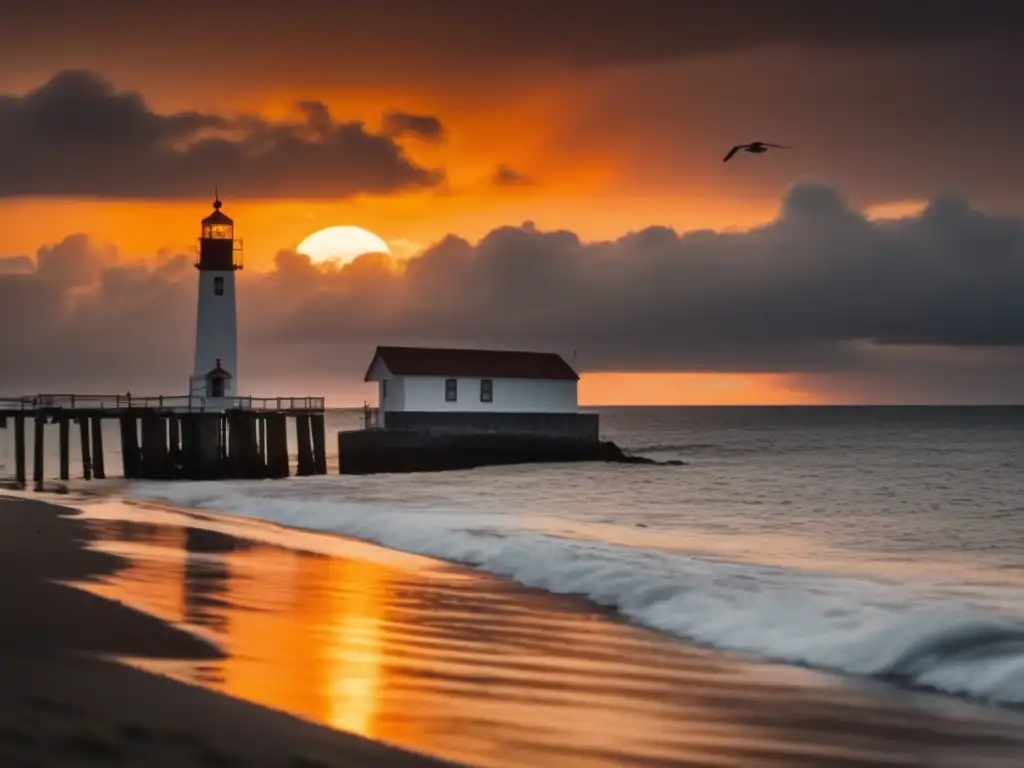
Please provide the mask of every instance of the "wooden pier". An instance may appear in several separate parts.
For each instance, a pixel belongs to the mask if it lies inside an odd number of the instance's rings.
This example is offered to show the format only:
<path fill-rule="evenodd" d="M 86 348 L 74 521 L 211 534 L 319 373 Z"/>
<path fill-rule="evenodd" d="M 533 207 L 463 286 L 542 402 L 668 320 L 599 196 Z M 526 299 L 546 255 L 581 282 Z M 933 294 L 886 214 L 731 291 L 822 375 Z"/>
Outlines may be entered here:
<path fill-rule="evenodd" d="M 38 489 L 44 481 L 45 424 L 57 424 L 59 439 L 59 478 L 70 480 L 70 447 L 73 425 L 79 432 L 83 479 L 106 479 L 102 425 L 105 419 L 119 422 L 123 476 L 127 479 L 181 479 L 185 480 L 287 478 L 291 470 L 288 449 L 288 419 L 294 419 L 297 442 L 297 476 L 326 475 L 324 397 L 270 398 L 241 397 L 209 399 L 186 396 L 133 397 L 129 395 L 69 395 L 63 394 L 0 398 L 0 423 L 14 431 L 15 483 L 27 485 L 26 424 L 34 425 L 32 480 Z"/>

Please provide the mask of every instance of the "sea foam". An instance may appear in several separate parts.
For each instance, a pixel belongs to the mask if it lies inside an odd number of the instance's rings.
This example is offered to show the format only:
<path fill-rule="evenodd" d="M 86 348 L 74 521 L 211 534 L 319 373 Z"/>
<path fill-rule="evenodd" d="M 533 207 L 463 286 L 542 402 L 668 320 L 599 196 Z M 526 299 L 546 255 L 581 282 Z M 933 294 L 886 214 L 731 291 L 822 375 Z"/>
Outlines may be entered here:
<path fill-rule="evenodd" d="M 552 593 L 577 595 L 614 610 L 637 624 L 714 647 L 827 670 L 890 679 L 909 685 L 1011 705 L 1024 704 L 1024 625 L 958 600 L 924 595 L 908 585 L 777 567 L 726 562 L 556 536 L 503 524 L 499 517 L 349 502 L 330 497 L 307 498 L 297 484 L 207 482 L 182 484 L 145 483 L 132 485 L 133 496 L 346 535 L 391 548 L 463 564 Z"/>

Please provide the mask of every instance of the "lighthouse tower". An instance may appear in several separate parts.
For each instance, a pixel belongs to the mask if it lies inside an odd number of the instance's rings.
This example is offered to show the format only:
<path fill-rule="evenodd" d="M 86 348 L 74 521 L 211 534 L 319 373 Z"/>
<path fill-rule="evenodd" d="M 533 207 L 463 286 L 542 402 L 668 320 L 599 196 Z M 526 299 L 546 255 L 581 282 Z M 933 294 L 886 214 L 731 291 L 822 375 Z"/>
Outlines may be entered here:
<path fill-rule="evenodd" d="M 241 241 L 234 238 L 233 221 L 221 211 L 222 203 L 216 194 L 212 213 L 202 220 L 197 261 L 195 265 L 199 275 L 197 321 L 194 367 L 189 389 L 190 396 L 211 400 L 235 397 L 238 390 L 237 351 L 236 271 L 242 268 Z"/>

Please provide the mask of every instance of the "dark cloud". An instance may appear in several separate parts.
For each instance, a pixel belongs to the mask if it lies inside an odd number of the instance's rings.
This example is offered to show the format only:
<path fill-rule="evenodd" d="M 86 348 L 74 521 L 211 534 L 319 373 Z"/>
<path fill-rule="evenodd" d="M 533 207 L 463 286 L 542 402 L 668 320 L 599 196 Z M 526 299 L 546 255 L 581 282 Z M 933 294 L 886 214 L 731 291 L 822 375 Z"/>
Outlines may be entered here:
<path fill-rule="evenodd" d="M 436 185 L 443 179 L 441 172 L 418 167 L 388 135 L 370 133 L 360 122 L 337 123 L 322 103 L 301 102 L 304 123 L 271 123 L 253 115 L 228 116 L 190 111 L 167 114 L 153 112 L 138 93 L 120 91 L 93 71 L 63 71 L 42 86 L 22 96 L 0 95 L 0 196 L 37 195 L 74 195 L 127 197 L 165 197 L 192 196 L 218 182 L 230 188 L 236 197 L 345 197 L 361 193 L 380 194 Z"/>
<path fill-rule="evenodd" d="M 978 387 L 1020 401 L 1024 396 L 1024 307 L 1018 298 L 1024 279 L 1024 221 L 982 213 L 957 196 L 936 197 L 919 216 L 875 222 L 850 209 L 835 188 L 804 182 L 789 189 L 774 222 L 744 233 L 697 231 L 681 234 L 655 226 L 607 242 L 587 243 L 570 231 L 541 231 L 531 224 L 496 229 L 475 244 L 450 235 L 395 273 L 378 257 L 365 257 L 340 270 L 318 270 L 297 253 L 281 252 L 271 273 L 246 273 L 240 278 L 241 372 L 254 390 L 290 371 L 300 383 L 360 376 L 370 349 L 377 343 L 434 343 L 577 350 L 581 367 L 588 370 L 801 372 L 809 375 L 898 376 L 941 398 L 946 373 L 962 387 L 976 371 Z M 0 275 L 0 306 L 6 326 L 20 329 L 0 339 L 0 363 L 10 386 L 29 389 L 92 385 L 172 390 L 187 378 L 193 330 L 195 275 L 186 256 L 146 265 L 116 265 L 113 253 L 76 236 L 40 252 L 34 274 Z"/>
<path fill-rule="evenodd" d="M 505 165 L 498 165 L 491 178 L 493 184 L 497 186 L 518 186 L 529 185 L 533 183 L 532 178 Z"/>
<path fill-rule="evenodd" d="M 299 102 L 298 106 L 305 116 L 310 129 L 316 133 L 319 137 L 325 137 L 329 136 L 334 128 L 334 122 L 327 106 L 321 102 L 315 101 L 305 100 Z"/>
<path fill-rule="evenodd" d="M 443 137 L 444 131 L 442 123 L 435 116 L 413 114 L 401 111 L 395 110 L 387 113 L 384 117 L 383 131 L 387 135 L 398 138 L 407 136 L 411 136 L 430 141 L 438 141 Z"/>
<path fill-rule="evenodd" d="M 216 23 L 196 24 L 211 12 L 206 4 L 185 0 L 155 12 L 151 3 L 55 1 L 6 9 L 0 32 L 0 56 L 11 83 L 64 66 L 87 66 L 146 84 L 146 94 L 216 104 L 319 87 L 333 94 L 399 93 L 437 102 L 452 114 L 528 108 L 523 93 L 552 89 L 551 120 L 544 119 L 543 182 L 557 182 L 565 164 L 607 170 L 618 193 L 651 196 L 697 189 L 735 205 L 740 195 L 758 205 L 791 179 L 814 173 L 842 183 L 858 203 L 933 195 L 937 189 L 961 188 L 981 203 L 1024 210 L 1024 153 L 1018 152 L 1024 119 L 1024 4 L 991 0 L 933 0 L 927 4 L 871 0 L 829 4 L 814 0 L 672 3 L 665 0 L 525 0 L 519 3 L 394 0 L 340 4 L 312 0 L 287 7 L 220 0 Z M 419 166 L 395 144 L 400 135 L 435 141 L 452 129 L 430 116 L 394 111 L 379 128 L 335 121 L 320 102 L 303 102 L 296 124 L 268 126 L 257 118 L 235 118 L 222 111 L 156 114 L 132 94 L 105 92 L 103 110 L 63 90 L 64 103 L 39 105 L 45 121 L 36 139 L 28 127 L 0 147 L 0 195 L 57 189 L 69 194 L 190 194 L 219 180 L 231 194 L 337 195 L 431 185 L 445 188 L 439 174 Z M 727 146 L 761 137 L 799 146 L 784 158 L 748 157 L 723 169 L 719 161 Z M 13 141 L 26 150 L 11 163 Z M 499 148 L 490 162 L 508 158 Z"/>
<path fill-rule="evenodd" d="M 27 256 L 0 257 L 0 274 L 22 274 L 34 271 L 35 267 L 33 261 Z"/>
<path fill-rule="evenodd" d="M 666 2 L 662 0 L 521 0 L 515 3 L 482 3 L 475 0 L 385 0 L 339 4 L 314 0 L 297 0 L 285 6 L 226 0 L 217 3 L 217 23 L 196 24 L 211 13 L 208 2 L 181 0 L 171 10 L 125 0 L 97 0 L 86 5 L 74 0 L 52 0 L 45 4 L 18 3 L 6 11 L 0 42 L 14 50 L 48 41 L 81 50 L 81 32 L 87 31 L 101 47 L 120 37 L 133 55 L 175 53 L 178 61 L 196 58 L 202 67 L 211 66 L 197 51 L 219 50 L 218 67 L 237 56 L 251 62 L 256 54 L 271 67 L 313 66 L 323 68 L 347 66 L 370 70 L 401 66 L 410 71 L 473 70 L 498 64 L 560 61 L 578 66 L 618 64 L 739 51 L 761 46 L 788 45 L 824 48 L 981 41 L 1017 45 L 1024 37 L 1024 9 L 1009 0 L 930 0 L 925 7 L 918 3 L 868 0 L 837 4 L 811 0 L 721 0 L 698 3 Z M 62 22 L 55 31 L 54 17 Z"/>
<path fill-rule="evenodd" d="M 765 370 L 828 369 L 854 361 L 870 345 L 1024 346 L 1024 315 L 1016 296 L 1024 274 L 1024 227 L 1019 220 L 986 216 L 955 197 L 936 198 L 920 216 L 900 221 L 874 222 L 851 210 L 835 188 L 804 182 L 789 189 L 776 222 L 745 233 L 690 232 L 681 236 L 667 228 L 651 227 L 610 242 L 586 244 L 571 232 L 540 232 L 532 224 L 496 229 L 475 245 L 450 237 L 411 262 L 402 277 L 378 276 L 371 295 L 379 311 L 365 313 L 348 295 L 305 306 L 288 316 L 277 332 L 295 337 L 331 339 L 338 328 L 375 338 L 397 336 L 427 342 L 439 338 L 518 345 L 552 344 L 586 351 L 589 364 L 608 370 Z"/>

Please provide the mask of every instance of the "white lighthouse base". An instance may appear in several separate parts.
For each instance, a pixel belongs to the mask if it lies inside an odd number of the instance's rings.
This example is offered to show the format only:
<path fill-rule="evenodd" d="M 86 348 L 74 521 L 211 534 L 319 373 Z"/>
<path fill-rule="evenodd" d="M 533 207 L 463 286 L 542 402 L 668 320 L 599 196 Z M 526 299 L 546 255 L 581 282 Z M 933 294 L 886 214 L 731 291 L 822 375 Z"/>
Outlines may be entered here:
<path fill-rule="evenodd" d="M 238 397 L 230 392 L 220 397 L 214 397 L 207 394 L 209 383 L 207 376 L 203 375 L 195 376 L 190 377 L 189 396 L 189 410 L 221 411 L 231 409 L 245 409 L 251 406 L 251 397 Z"/>

